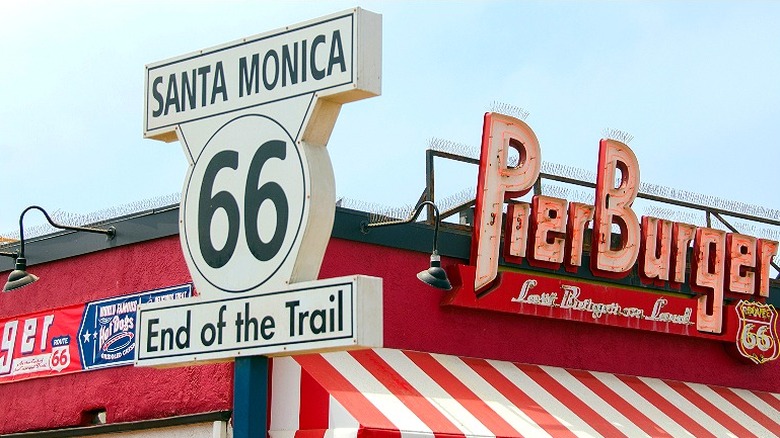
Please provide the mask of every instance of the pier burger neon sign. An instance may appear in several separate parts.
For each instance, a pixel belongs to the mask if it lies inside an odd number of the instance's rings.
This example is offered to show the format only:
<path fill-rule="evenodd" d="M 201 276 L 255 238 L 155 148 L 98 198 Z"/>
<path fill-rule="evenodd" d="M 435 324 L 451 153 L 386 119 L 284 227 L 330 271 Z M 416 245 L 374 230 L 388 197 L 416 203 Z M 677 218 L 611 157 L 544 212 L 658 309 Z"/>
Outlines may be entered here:
<path fill-rule="evenodd" d="M 530 203 L 511 201 L 528 193 L 540 176 L 541 150 L 535 134 L 523 121 L 497 113 L 486 113 L 484 121 L 470 264 L 454 266 L 449 270 L 456 288 L 444 299 L 447 305 L 574 320 L 735 342 L 739 353 L 758 364 L 780 357 L 776 308 L 764 302 L 769 295 L 770 263 L 778 251 L 779 242 L 651 217 L 638 217 L 632 208 L 639 186 L 639 165 L 635 153 L 619 140 L 605 139 L 600 140 L 594 206 L 536 194 Z M 583 247 L 590 244 L 590 272 L 597 277 L 619 279 L 629 275 L 635 267 L 643 285 L 679 289 L 686 283 L 686 266 L 690 263 L 688 283 L 692 294 L 672 293 L 647 288 L 627 287 L 616 293 L 616 286 L 537 271 L 498 270 L 500 255 L 507 263 L 520 264 L 524 259 L 531 267 L 578 272 L 583 266 Z M 509 149 L 514 149 L 519 157 L 517 165 L 509 166 Z M 588 242 L 586 230 L 591 222 L 593 227 Z M 506 219 L 502 221 L 507 200 Z"/>

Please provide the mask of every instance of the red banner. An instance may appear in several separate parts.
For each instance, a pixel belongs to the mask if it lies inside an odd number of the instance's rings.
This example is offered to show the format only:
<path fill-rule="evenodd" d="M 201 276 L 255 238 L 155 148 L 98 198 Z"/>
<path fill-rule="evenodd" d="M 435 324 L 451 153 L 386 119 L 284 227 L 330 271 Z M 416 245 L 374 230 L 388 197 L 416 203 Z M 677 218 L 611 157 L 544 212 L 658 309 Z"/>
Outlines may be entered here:
<path fill-rule="evenodd" d="M 110 298 L 53 310 L 38 312 L 0 321 L 0 384 L 14 381 L 132 364 L 135 357 L 137 308 L 139 304 L 184 298 L 192 296 L 191 284 L 177 286 Z"/>
<path fill-rule="evenodd" d="M 82 367 L 78 348 L 77 333 L 85 305 L 76 305 L 70 307 L 31 314 L 0 322 L 0 382 L 18 380 L 81 371 Z"/>

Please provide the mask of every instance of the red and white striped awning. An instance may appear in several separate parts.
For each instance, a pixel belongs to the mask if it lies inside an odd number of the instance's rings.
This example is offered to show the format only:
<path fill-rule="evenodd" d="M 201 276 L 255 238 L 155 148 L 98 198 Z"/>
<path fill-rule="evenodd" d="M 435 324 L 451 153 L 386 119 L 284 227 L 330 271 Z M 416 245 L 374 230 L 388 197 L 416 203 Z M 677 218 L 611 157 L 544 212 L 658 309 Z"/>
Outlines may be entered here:
<path fill-rule="evenodd" d="M 272 396 L 270 434 L 272 438 L 367 437 L 491 437 L 550 436 L 555 437 L 682 436 L 705 437 L 765 437 L 780 436 L 780 395 L 770 393 L 605 373 L 388 349 L 375 349 L 277 358 L 273 360 Z"/>

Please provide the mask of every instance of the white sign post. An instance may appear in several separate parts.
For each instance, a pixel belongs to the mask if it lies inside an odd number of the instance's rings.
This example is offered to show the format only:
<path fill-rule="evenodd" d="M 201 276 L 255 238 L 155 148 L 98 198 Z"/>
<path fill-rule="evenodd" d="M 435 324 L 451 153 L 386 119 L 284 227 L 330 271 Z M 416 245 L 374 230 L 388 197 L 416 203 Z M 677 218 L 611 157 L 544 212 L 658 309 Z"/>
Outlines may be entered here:
<path fill-rule="evenodd" d="M 381 16 L 358 8 L 146 66 L 144 137 L 170 142 L 178 139 L 190 164 L 184 185 L 180 211 L 180 236 L 183 252 L 199 298 L 167 307 L 141 308 L 138 365 L 170 363 L 151 338 L 160 333 L 150 319 L 158 319 L 160 331 L 165 320 L 180 318 L 183 306 L 192 306 L 191 317 L 202 314 L 205 322 L 224 300 L 251 300 L 258 312 L 266 304 L 272 314 L 279 303 L 270 298 L 252 299 L 259 296 L 290 293 L 298 283 L 316 281 L 332 228 L 335 211 L 335 181 L 326 146 L 342 104 L 381 94 Z M 219 352 L 230 351 L 233 356 L 244 354 L 241 349 L 220 349 L 204 343 L 203 348 L 178 351 L 175 360 L 184 362 L 202 358 L 229 357 Z M 356 281 L 353 293 L 360 295 L 360 284 L 371 284 L 366 293 L 375 294 L 377 284 L 367 281 Z M 357 311 L 370 311 L 381 322 L 381 284 L 377 309 L 358 307 Z M 250 351 L 271 354 L 276 351 L 266 342 L 265 347 L 252 346 Z M 319 339 L 306 339 L 307 348 L 320 349 Z M 306 293 L 329 294 L 313 284 Z M 331 344 L 322 335 L 322 348 L 332 348 Z M 281 351 L 300 350 L 286 343 Z M 377 336 L 368 336 L 373 344 Z"/>

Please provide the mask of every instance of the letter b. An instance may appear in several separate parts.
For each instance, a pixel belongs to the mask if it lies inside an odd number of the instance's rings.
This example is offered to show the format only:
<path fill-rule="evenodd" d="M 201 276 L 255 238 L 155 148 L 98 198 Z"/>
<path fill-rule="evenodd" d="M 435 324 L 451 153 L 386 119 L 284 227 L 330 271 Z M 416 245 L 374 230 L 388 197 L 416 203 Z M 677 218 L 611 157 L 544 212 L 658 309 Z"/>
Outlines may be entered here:
<path fill-rule="evenodd" d="M 600 143 L 597 178 L 595 214 L 591 255 L 591 268 L 594 272 L 606 277 L 621 278 L 628 273 L 636 261 L 639 254 L 639 245 L 640 229 L 637 217 L 631 208 L 633 202 L 637 195 L 639 186 L 639 168 L 638 161 L 633 151 L 626 144 L 613 140 L 602 139 Z M 617 225 L 620 231 L 618 248 L 612 248 L 612 224 Z M 614 187 L 618 169 L 620 173 L 620 185 Z"/>

